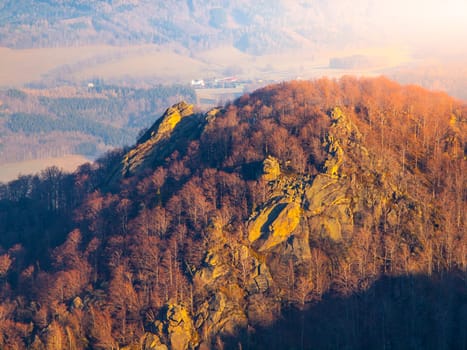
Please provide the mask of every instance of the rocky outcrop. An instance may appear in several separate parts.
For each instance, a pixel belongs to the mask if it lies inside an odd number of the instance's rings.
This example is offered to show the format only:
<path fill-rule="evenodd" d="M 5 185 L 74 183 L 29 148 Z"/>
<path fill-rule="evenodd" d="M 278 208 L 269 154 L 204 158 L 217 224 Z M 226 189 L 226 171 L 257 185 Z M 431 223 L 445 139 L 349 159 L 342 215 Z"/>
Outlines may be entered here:
<path fill-rule="evenodd" d="M 248 323 L 244 310 L 244 306 L 245 290 L 239 285 L 237 272 L 232 264 L 236 261 L 251 259 L 245 246 L 238 246 L 234 247 L 240 252 L 233 257 L 229 253 L 231 249 L 226 249 L 226 241 L 221 230 L 214 224 L 211 246 L 214 247 L 207 252 L 201 268 L 195 272 L 193 279 L 194 286 L 198 292 L 193 298 L 198 301 L 192 316 L 195 328 L 203 340 L 199 348 L 204 348 L 208 349 L 212 348 L 216 336 L 235 336 L 238 329 L 246 327 Z M 246 269 L 245 276 L 250 277 L 250 270 Z"/>
<path fill-rule="evenodd" d="M 271 181 L 275 180 L 280 176 L 281 172 L 281 171 L 279 162 L 275 157 L 269 156 L 264 160 L 263 165 L 263 176 L 262 174 L 263 179 L 267 181 Z"/>
<path fill-rule="evenodd" d="M 242 294 L 236 294 L 239 290 L 232 286 L 230 286 L 223 291 L 216 292 L 206 299 L 198 308 L 195 318 L 195 325 L 201 334 L 214 336 L 212 335 L 234 336 L 237 329 L 247 326 L 247 319 L 239 302 L 240 302 Z"/>
<path fill-rule="evenodd" d="M 152 333 L 148 332 L 144 336 L 142 340 L 142 349 L 145 350 L 168 350 L 168 349 L 167 345 L 163 344 L 162 343 L 160 338 L 156 335 Z"/>
<path fill-rule="evenodd" d="M 212 109 L 204 114 L 200 114 L 194 113 L 194 106 L 182 101 L 167 109 L 161 117 L 156 121 L 152 127 L 148 129 L 138 141 L 135 147 L 127 152 L 120 163 L 116 165 L 106 182 L 110 186 L 117 183 L 121 178 L 136 175 L 149 168 L 154 168 L 164 163 L 166 159 L 176 150 L 186 150 L 191 141 L 198 139 L 206 126 L 212 124 L 221 109 L 217 108 Z"/>
<path fill-rule="evenodd" d="M 205 118 L 208 123 L 212 123 L 216 118 L 216 117 L 221 111 L 221 109 L 219 108 L 213 108 L 207 112 L 205 116 Z"/>
<path fill-rule="evenodd" d="M 288 203 L 282 201 L 278 203 L 267 207 L 261 212 L 257 216 L 254 220 L 252 220 L 249 229 L 249 238 L 250 242 L 257 242 L 256 246 L 260 252 L 270 249 L 286 240 L 294 231 L 300 221 L 301 210 L 300 203 L 292 202 Z"/>
<path fill-rule="evenodd" d="M 348 185 L 347 181 L 338 181 L 333 175 L 318 175 L 314 180 L 311 186 L 308 187 L 305 192 L 304 204 L 310 228 L 313 233 L 321 237 L 328 237 L 335 241 L 341 239 L 343 231 L 351 232 L 353 225 L 353 215 L 350 206 L 351 200 L 347 194 Z"/>
<path fill-rule="evenodd" d="M 145 344 L 149 345 L 149 349 L 160 350 L 169 348 L 172 350 L 185 350 L 193 348 L 197 345 L 198 340 L 198 336 L 196 332 L 191 318 L 187 309 L 181 305 L 177 304 L 170 304 L 165 307 L 161 320 L 154 321 L 154 333 L 146 335 Z"/>
<path fill-rule="evenodd" d="M 167 109 L 159 120 L 138 140 L 138 144 L 141 144 L 145 142 L 150 139 L 155 143 L 156 143 L 162 139 L 169 137 L 171 133 L 179 122 L 185 117 L 193 115 L 193 110 L 194 106 L 183 101 L 182 101 Z"/>
<path fill-rule="evenodd" d="M 405 213 L 410 217 L 421 216 L 419 205 L 401 192 L 386 178 L 382 167 L 374 163 L 361 141 L 361 134 L 338 107 L 330 113 L 331 125 L 322 142 L 327 155 L 320 172 L 313 175 L 281 171 L 280 160 L 269 155 L 262 163 L 262 172 L 257 178 L 268 186 L 267 199 L 254 208 L 246 225 L 245 240 L 232 241 L 224 231 L 222 226 L 214 217 L 208 233 L 209 240 L 202 264 L 193 270 L 194 302 L 190 310 L 176 304 L 168 305 L 161 321 L 154 323 L 155 331 L 144 338 L 145 350 L 186 349 L 196 346 L 201 349 L 217 347 L 218 337 L 235 335 L 238 330 L 257 325 L 266 326 L 276 318 L 282 304 L 305 297 L 306 285 L 299 283 L 310 283 L 313 260 L 312 247 L 319 241 L 326 241 L 331 250 L 338 246 L 342 247 L 348 238 L 355 234 L 356 220 L 360 227 L 373 227 L 384 219 L 387 225 L 403 225 L 411 230 L 418 231 L 415 223 L 405 222 L 400 213 Z M 173 130 L 185 114 L 176 108 L 154 130 L 148 131 L 147 140 L 142 143 L 152 142 L 159 143 L 173 136 Z M 214 110 L 203 116 L 207 124 L 215 120 L 219 110 Z M 298 295 L 290 295 L 291 289 Z"/>
<path fill-rule="evenodd" d="M 168 140 L 172 134 L 175 128 L 183 118 L 193 115 L 193 105 L 190 105 L 182 101 L 167 109 L 161 118 L 142 136 L 137 145 L 126 154 L 122 162 L 122 175 L 128 175 L 135 172 L 138 167 L 144 166 L 145 160 L 151 157 L 160 142 L 164 140 Z"/>
<path fill-rule="evenodd" d="M 216 281 L 221 277 L 223 277 L 230 273 L 230 269 L 229 265 L 223 262 L 220 257 L 217 253 L 212 251 L 208 251 L 204 260 L 204 267 L 198 271 L 196 273 L 194 278 L 196 283 L 201 286 L 213 284 Z"/>
<path fill-rule="evenodd" d="M 284 175 L 279 180 L 280 170 L 279 163 L 275 158 L 269 157 L 264 161 L 264 178 L 268 180 L 278 180 L 272 185 L 270 200 L 262 204 L 250 220 L 248 227 L 248 239 L 259 252 L 265 252 L 288 240 L 298 233 L 299 224 L 306 221 L 310 234 L 316 237 L 327 237 L 335 241 L 341 240 L 343 232 L 351 232 L 353 228 L 353 214 L 351 206 L 354 195 L 351 182 L 347 175 L 344 166 L 346 158 L 351 162 L 355 157 L 360 162 L 365 162 L 369 163 L 367 151 L 360 144 L 359 140 L 361 136 L 356 126 L 352 124 L 339 108 L 335 108 L 331 114 L 331 126 L 325 138 L 325 148 L 328 152 L 328 156 L 324 164 L 324 172 L 313 177 L 290 174 Z M 290 242 L 297 241 L 291 238 Z"/>

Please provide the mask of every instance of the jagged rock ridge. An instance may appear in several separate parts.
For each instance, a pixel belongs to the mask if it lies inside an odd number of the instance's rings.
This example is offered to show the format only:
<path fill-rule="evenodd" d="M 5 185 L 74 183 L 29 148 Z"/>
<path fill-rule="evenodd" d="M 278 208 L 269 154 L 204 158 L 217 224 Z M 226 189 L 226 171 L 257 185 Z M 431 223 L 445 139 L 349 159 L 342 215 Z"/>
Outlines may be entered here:
<path fill-rule="evenodd" d="M 161 147 L 160 143 L 165 140 L 169 140 L 176 127 L 182 119 L 193 115 L 193 105 L 190 105 L 183 101 L 167 109 L 162 116 L 138 141 L 137 145 L 126 154 L 122 162 L 123 164 L 122 175 L 127 176 L 135 173 L 138 168 L 147 167 L 151 164 L 144 163 L 155 156 L 156 156 Z"/>

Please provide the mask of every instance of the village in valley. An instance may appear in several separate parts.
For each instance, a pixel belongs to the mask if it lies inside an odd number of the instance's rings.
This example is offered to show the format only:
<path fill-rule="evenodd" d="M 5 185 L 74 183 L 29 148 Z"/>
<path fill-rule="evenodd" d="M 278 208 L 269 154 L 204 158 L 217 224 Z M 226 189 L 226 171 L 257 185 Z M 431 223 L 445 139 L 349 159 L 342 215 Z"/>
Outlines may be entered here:
<path fill-rule="evenodd" d="M 229 77 L 202 79 L 197 79 L 191 80 L 191 87 L 196 91 L 197 105 L 203 108 L 207 108 L 224 104 L 229 101 L 232 101 L 246 93 L 268 84 L 276 82 L 272 80 L 251 80 L 241 79 L 235 76 L 227 76 Z"/>

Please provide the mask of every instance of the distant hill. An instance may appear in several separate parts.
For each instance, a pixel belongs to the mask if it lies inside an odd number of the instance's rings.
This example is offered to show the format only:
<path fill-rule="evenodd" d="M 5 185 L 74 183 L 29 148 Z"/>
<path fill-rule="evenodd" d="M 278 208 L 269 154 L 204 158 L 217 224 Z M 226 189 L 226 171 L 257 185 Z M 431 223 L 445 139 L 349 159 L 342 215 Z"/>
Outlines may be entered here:
<path fill-rule="evenodd" d="M 235 0 L 231 1 L 197 0 L 176 1 L 124 0 L 91 1 L 27 0 L 5 0 L 0 2 L 0 40 L 1 64 L 8 68 L 0 76 L 0 86 L 20 87 L 30 83 L 44 83 L 48 86 L 69 82 L 82 82 L 95 77 L 105 78 L 114 83 L 140 82 L 144 79 L 159 83 L 185 83 L 194 79 L 215 78 L 237 74 L 246 80 L 281 81 L 299 77 L 307 79 L 322 76 L 339 76 L 347 74 L 372 75 L 383 74 L 403 83 L 415 83 L 431 89 L 439 89 L 459 98 L 466 99 L 465 89 L 466 74 L 464 69 L 465 51 L 456 38 L 464 39 L 467 27 L 463 24 L 455 26 L 460 17 L 439 28 L 436 18 L 438 2 L 431 2 L 416 12 L 416 5 L 399 0 L 384 2 L 368 0 L 349 1 L 343 0 L 257 1 Z M 440 17 L 448 16 L 456 8 L 451 5 L 438 8 Z M 425 11 L 429 12 L 435 17 L 424 18 Z M 424 67 L 428 62 L 434 62 L 433 67 Z M 423 36 L 427 32 L 440 35 Z"/>
<path fill-rule="evenodd" d="M 337 80 L 295 81 L 268 86 L 208 112 L 198 112 L 190 102 L 172 104 L 139 138 L 134 146 L 114 151 L 68 175 L 53 167 L 36 176 L 24 176 L 0 188 L 0 348 L 35 349 L 142 349 L 146 350 L 231 349 L 462 349 L 466 348 L 467 194 L 467 106 L 442 93 L 428 91 L 416 86 L 401 86 L 384 78 L 368 79 L 347 77 Z"/>
<path fill-rule="evenodd" d="M 64 1 L 50 0 L 40 1 L 28 0 L 24 1 L 6 0 L 0 4 L 0 46 L 18 48 L 69 46 L 99 44 L 122 45 L 147 43 L 156 44 L 175 43 L 189 49 L 205 49 L 219 46 L 232 45 L 245 52 L 257 54 L 278 52 L 284 49 L 306 46 L 340 45 L 351 40 L 358 39 L 359 33 L 366 29 L 366 18 L 370 18 L 366 1 L 361 1 L 360 10 L 356 11 L 356 7 L 344 1 L 329 6 L 327 1 L 305 1 L 289 2 L 280 0 L 251 2 L 243 0 L 238 0 L 226 2 L 189 0 L 185 1 L 151 1 L 147 0 L 133 1 Z M 345 36 L 336 34 L 345 32 Z"/>

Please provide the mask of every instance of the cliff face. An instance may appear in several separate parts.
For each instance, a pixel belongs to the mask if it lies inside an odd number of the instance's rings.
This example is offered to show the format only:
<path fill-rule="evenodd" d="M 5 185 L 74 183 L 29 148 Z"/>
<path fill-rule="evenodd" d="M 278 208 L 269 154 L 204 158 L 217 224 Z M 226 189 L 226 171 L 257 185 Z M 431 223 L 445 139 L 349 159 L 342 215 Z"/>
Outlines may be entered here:
<path fill-rule="evenodd" d="M 247 348 L 278 348 L 288 341 L 296 347 L 313 348 L 312 334 L 325 334 L 318 344 L 322 347 L 370 348 L 396 344 L 410 333 L 414 343 L 423 344 L 437 333 L 415 334 L 413 329 L 440 329 L 445 336 L 432 344 L 462 348 L 466 344 L 457 321 L 440 326 L 415 300 L 415 292 L 429 305 L 435 297 L 417 292 L 416 277 L 438 282 L 451 275 L 454 281 L 463 281 L 467 267 L 466 207 L 466 108 L 442 94 L 436 94 L 382 80 L 345 79 L 338 81 L 294 82 L 268 87 L 205 114 L 193 113 L 193 107 L 182 102 L 170 108 L 123 157 L 109 160 L 94 172 L 83 168 L 73 181 L 82 188 L 93 186 L 96 174 L 104 174 L 108 180 L 105 186 L 89 192 L 73 211 L 72 231 L 64 243 L 52 251 L 49 271 L 41 271 L 33 265 L 24 267 L 17 276 L 10 271 L 26 259 L 13 249 L 0 256 L 5 266 L 0 272 L 1 279 L 11 278 L 19 287 L 34 286 L 34 295 L 26 297 L 9 285 L 1 290 L 4 296 L 18 295 L 16 306 L 6 305 L 8 323 L 12 316 L 26 330 L 31 321 L 36 327 L 19 335 L 10 330 L 9 338 L 18 337 L 40 349 L 53 344 L 73 344 L 74 348 L 174 349 Z M 450 282 L 457 287 L 450 296 L 445 295 L 450 320 L 463 320 L 464 282 Z M 375 315 L 366 313 L 377 300 L 374 285 L 380 278 L 388 293 Z M 315 313 L 327 314 L 344 313 L 325 331 Z M 384 307 L 390 304 L 397 310 L 411 310 L 410 316 L 402 312 L 399 317 Z M 346 305 L 344 310 L 334 310 L 330 298 Z M 389 325 L 374 320 L 402 320 Z M 336 338 L 336 326 L 344 340 Z M 381 343 L 381 331 L 388 337 Z"/>

